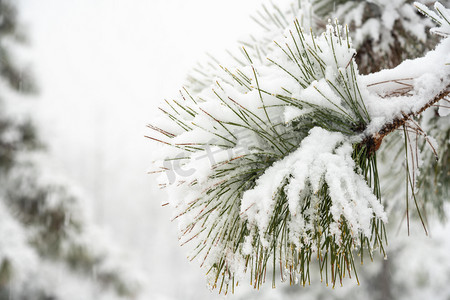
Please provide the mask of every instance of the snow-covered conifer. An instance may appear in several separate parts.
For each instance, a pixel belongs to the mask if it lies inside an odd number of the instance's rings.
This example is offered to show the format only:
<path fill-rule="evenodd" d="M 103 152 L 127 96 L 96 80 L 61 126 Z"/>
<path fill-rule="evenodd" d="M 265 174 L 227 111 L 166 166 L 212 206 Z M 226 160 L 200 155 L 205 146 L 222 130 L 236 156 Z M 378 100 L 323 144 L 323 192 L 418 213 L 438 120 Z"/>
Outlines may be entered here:
<path fill-rule="evenodd" d="M 377 163 L 378 150 L 384 139 L 397 129 L 409 130 L 409 123 L 439 101 L 447 101 L 450 83 L 450 70 L 446 61 L 450 61 L 450 40 L 445 36 L 448 12 L 437 4 L 439 29 L 433 30 L 444 35 L 439 45 L 423 57 L 404 62 L 395 68 L 361 76 L 355 60 L 357 53 L 351 39 L 352 33 L 337 21 L 331 21 L 320 36 L 302 27 L 303 9 L 296 11 L 284 23 L 274 16 L 284 15 L 275 9 L 267 14 L 281 29 L 273 30 L 275 43 L 255 42 L 251 51 L 242 48 L 242 58 L 235 59 L 234 66 L 219 66 L 196 81 L 190 80 L 192 89 L 183 89 L 181 99 L 167 102 L 161 109 L 161 119 L 148 126 L 155 132 L 149 138 L 167 145 L 165 151 L 160 151 L 161 185 L 167 188 L 170 198 L 169 204 L 176 210 L 175 218 L 180 221 L 180 243 L 192 245 L 191 259 L 197 259 L 206 270 L 212 286 L 225 291 L 231 290 L 247 271 L 250 275 L 252 284 L 257 288 L 265 281 L 267 271 L 271 272 L 275 285 L 275 273 L 279 272 L 282 279 L 305 285 L 311 281 L 311 270 L 318 270 L 322 280 L 333 285 L 341 283 L 344 277 L 357 277 L 356 262 L 373 256 L 376 249 L 385 255 L 386 226 L 387 216 L 381 202 L 381 189 Z M 413 183 L 416 169 L 408 167 L 407 182 Z M 396 18 L 387 13 L 385 26 L 394 26 Z M 411 17 L 412 7 L 400 9 Z M 406 150 L 411 145 L 405 133 Z M 414 162 L 414 156 L 407 156 L 409 164 Z M 411 184 L 406 190 L 416 191 Z M 360 60 L 362 67 L 369 62 Z"/>

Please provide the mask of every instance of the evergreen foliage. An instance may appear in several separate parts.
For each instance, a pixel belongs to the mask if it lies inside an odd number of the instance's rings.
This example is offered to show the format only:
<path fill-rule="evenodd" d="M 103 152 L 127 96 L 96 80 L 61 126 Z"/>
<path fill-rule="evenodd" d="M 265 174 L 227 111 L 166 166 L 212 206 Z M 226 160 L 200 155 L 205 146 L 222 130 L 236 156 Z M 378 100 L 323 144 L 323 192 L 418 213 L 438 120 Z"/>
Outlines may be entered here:
<path fill-rule="evenodd" d="M 0 45 L 0 75 L 3 81 L 5 81 L 9 86 L 15 90 L 19 90 L 22 92 L 36 92 L 36 87 L 29 70 L 19 65 L 14 57 L 11 43 L 26 43 L 26 38 L 22 29 L 17 23 L 17 12 L 13 4 L 9 1 L 4 1 L 0 1 L 0 12 L 1 16 L 0 27 L 0 35 L 3 41 Z"/>
<path fill-rule="evenodd" d="M 378 149 L 386 136 L 400 128 L 405 132 L 412 127 L 413 119 L 438 101 L 446 101 L 449 91 L 449 73 L 442 61 L 436 64 L 436 69 L 416 73 L 418 83 L 404 76 L 407 65 L 365 77 L 358 74 L 360 65 L 368 72 L 374 71 L 368 58 L 378 61 L 388 53 L 397 52 L 394 60 L 375 66 L 382 68 L 394 66 L 406 58 L 421 54 L 434 43 L 425 42 L 426 38 L 410 28 L 419 17 L 405 0 L 397 7 L 402 13 L 395 16 L 383 15 L 392 7 L 381 1 L 336 1 L 336 11 L 343 14 L 351 8 L 356 10 L 350 23 L 357 33 L 355 40 L 361 55 L 353 48 L 350 30 L 336 23 L 327 25 L 325 33 L 319 36 L 301 27 L 314 15 L 329 16 L 327 1 L 316 1 L 305 9 L 306 2 L 297 1 L 286 14 L 274 4 L 272 11 L 265 7 L 257 20 L 269 34 L 261 39 L 251 37 L 242 50 L 243 58 L 234 57 L 236 68 L 217 66 L 211 62 L 208 67 L 197 69 L 200 76 L 190 76 L 189 88 L 182 90 L 182 100 L 167 101 L 161 113 L 168 120 L 149 126 L 158 136 L 148 137 L 169 146 L 160 171 L 171 174 L 161 186 L 168 187 L 171 205 L 176 209 L 181 225 L 180 238 L 183 244 L 194 243 L 191 259 L 197 258 L 207 270 L 211 285 L 225 291 L 233 290 L 242 273 L 250 272 L 251 282 L 257 289 L 265 280 L 267 271 L 273 272 L 273 286 L 277 268 L 283 280 L 305 285 L 311 281 L 310 263 L 315 262 L 322 279 L 333 286 L 347 276 L 357 278 L 355 255 L 372 257 L 375 248 L 385 255 L 385 215 L 381 202 L 381 190 L 377 162 Z M 411 191 L 416 209 L 416 167 L 407 164 L 416 161 L 411 153 L 406 155 L 407 180 L 406 195 Z M 388 28 L 378 29 L 378 37 L 358 33 L 358 26 L 373 26 L 374 18 L 388 19 Z M 448 39 L 421 61 L 436 62 L 436 57 L 448 58 Z M 418 89 L 424 76 L 431 76 L 436 84 Z M 406 150 L 412 148 L 409 136 L 404 134 Z M 296 8 L 303 8 L 293 25 L 289 20 L 297 15 Z M 449 12 L 440 9 L 441 24 Z M 418 25 L 423 31 L 430 23 L 424 22 Z M 422 46 L 415 47 L 417 39 L 421 39 Z M 269 43 L 273 35 L 275 42 Z"/>
<path fill-rule="evenodd" d="M 105 241 L 98 239 L 95 227 L 86 215 L 82 195 L 67 183 L 57 179 L 41 164 L 43 144 L 38 137 L 34 123 L 29 116 L 13 113 L 11 107 L 21 101 L 25 101 L 19 95 L 34 93 L 37 89 L 30 72 L 16 61 L 14 52 L 20 44 L 26 42 L 25 35 L 18 24 L 16 8 L 12 1 L 1 0 L 0 5 L 0 299 L 58 299 L 59 295 L 55 294 L 49 274 L 53 276 L 58 273 L 67 272 L 66 280 L 83 276 L 91 277 L 96 272 L 96 285 L 112 290 L 116 295 L 131 297 L 137 294 L 138 286 L 137 279 L 127 272 L 125 264 L 117 263 L 118 259 Z"/>
<path fill-rule="evenodd" d="M 431 20 L 421 16 L 414 8 L 412 0 L 390 1 L 385 0 L 369 1 L 342 0 L 338 1 L 324 0 L 313 0 L 313 10 L 320 21 L 329 18 L 337 18 L 343 23 L 348 24 L 352 33 L 354 45 L 358 53 L 356 61 L 362 74 L 367 74 L 396 66 L 406 59 L 415 58 L 422 55 L 436 45 L 437 39 L 426 33 L 433 25 Z"/>

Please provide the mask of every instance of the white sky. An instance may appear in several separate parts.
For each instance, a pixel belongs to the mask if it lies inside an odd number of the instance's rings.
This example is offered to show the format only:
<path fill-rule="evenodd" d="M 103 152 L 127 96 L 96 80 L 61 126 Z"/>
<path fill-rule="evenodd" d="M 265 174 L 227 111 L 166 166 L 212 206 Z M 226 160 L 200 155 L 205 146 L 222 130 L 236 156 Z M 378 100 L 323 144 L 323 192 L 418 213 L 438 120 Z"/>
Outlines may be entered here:
<path fill-rule="evenodd" d="M 177 245 L 176 222 L 170 222 L 171 212 L 160 206 L 164 199 L 164 193 L 156 189 L 151 177 L 145 174 L 152 158 L 147 154 L 154 144 L 144 138 L 145 127 L 160 100 L 177 95 L 187 72 L 207 51 L 212 52 L 233 47 L 250 23 L 248 16 L 259 1 L 155 0 L 79 0 L 75 1 L 49 0 L 21 0 L 21 17 L 30 35 L 33 66 L 40 89 L 36 109 L 43 140 L 48 143 L 53 163 L 57 169 L 79 184 L 95 201 L 95 214 L 97 221 L 111 232 L 115 240 L 125 248 L 150 275 L 150 293 L 175 299 L 196 299 L 213 297 L 206 288 L 203 272 L 194 264 L 187 264 L 185 251 Z"/>

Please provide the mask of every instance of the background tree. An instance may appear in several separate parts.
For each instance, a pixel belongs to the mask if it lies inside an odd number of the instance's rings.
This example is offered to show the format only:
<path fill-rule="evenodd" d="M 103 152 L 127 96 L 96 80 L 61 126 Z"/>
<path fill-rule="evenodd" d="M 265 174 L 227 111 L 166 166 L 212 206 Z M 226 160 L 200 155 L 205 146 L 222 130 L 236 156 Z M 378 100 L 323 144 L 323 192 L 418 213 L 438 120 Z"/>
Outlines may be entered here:
<path fill-rule="evenodd" d="M 69 299 L 68 297 L 88 299 L 97 299 L 102 296 L 107 299 L 135 297 L 140 284 L 137 275 L 130 271 L 121 254 L 109 240 L 101 235 L 87 213 L 85 195 L 67 181 L 62 180 L 54 171 L 46 167 L 43 143 L 38 137 L 35 126 L 28 111 L 18 110 L 22 103 L 29 100 L 22 96 L 38 91 L 29 70 L 18 63 L 18 58 L 14 55 L 26 39 L 25 35 L 17 20 L 18 15 L 13 1 L 1 0 L 0 5 L 0 299 Z M 78 292 L 70 296 L 64 291 L 74 285 Z M 99 288 L 105 289 L 99 296 Z M 87 275 L 87 279 L 81 279 Z"/>

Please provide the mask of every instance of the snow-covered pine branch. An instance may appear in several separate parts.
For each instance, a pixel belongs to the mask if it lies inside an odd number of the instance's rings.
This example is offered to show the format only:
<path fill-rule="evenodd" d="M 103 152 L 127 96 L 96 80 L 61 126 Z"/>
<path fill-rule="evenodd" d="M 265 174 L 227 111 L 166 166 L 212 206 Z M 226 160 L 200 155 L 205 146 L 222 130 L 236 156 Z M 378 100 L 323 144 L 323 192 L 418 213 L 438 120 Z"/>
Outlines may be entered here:
<path fill-rule="evenodd" d="M 317 262 L 322 279 L 334 285 L 345 277 L 356 275 L 354 255 L 372 254 L 377 247 L 384 254 L 386 215 L 380 202 L 381 196 L 374 143 L 381 131 L 399 120 L 421 112 L 439 97 L 445 97 L 450 83 L 450 67 L 444 63 L 450 60 L 450 40 L 446 37 L 437 48 L 423 58 L 405 63 L 394 69 L 365 76 L 359 75 L 348 30 L 337 23 L 327 25 L 326 31 L 320 37 L 304 31 L 298 21 L 293 21 L 275 40 L 275 46 L 268 47 L 266 62 L 254 57 L 246 51 L 239 67 L 215 69 L 213 85 L 193 93 L 185 89 L 180 100 L 167 101 L 160 120 L 149 126 L 155 133 L 148 138 L 164 143 L 166 149 L 158 152 L 160 160 L 161 185 L 167 188 L 171 205 L 176 211 L 175 217 L 180 222 L 180 243 L 193 245 L 191 259 L 198 259 L 210 278 L 210 285 L 226 292 L 250 269 L 251 282 L 257 287 L 265 281 L 268 265 L 272 265 L 273 278 L 278 267 L 283 279 L 305 284 L 311 281 L 310 262 Z"/>
<path fill-rule="evenodd" d="M 368 106 L 374 108 L 371 114 L 373 119 L 370 125 L 367 129 L 367 135 L 374 140 L 369 142 L 374 142 L 378 149 L 383 137 L 402 126 L 411 118 L 420 114 L 428 108 L 448 96 L 450 92 L 449 73 L 449 65 L 442 62 L 450 61 L 450 39 L 447 38 L 438 45 L 435 50 L 429 52 L 426 56 L 412 60 L 405 61 L 394 69 L 383 70 L 379 72 L 370 74 L 362 77 L 364 83 L 368 88 L 369 94 L 365 99 L 373 103 Z"/>

